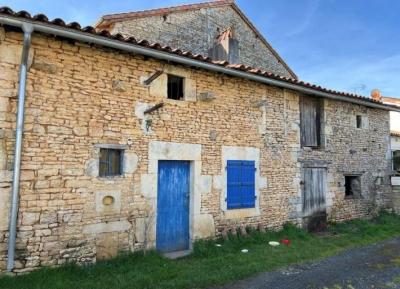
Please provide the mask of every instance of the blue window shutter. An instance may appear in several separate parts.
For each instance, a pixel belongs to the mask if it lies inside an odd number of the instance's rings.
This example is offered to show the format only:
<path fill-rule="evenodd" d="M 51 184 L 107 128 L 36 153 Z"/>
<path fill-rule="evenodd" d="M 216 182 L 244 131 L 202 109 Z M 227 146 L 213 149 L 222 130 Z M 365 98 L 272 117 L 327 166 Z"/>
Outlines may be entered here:
<path fill-rule="evenodd" d="M 242 170 L 241 168 L 242 175 L 241 198 L 241 203 L 242 201 L 241 207 L 244 208 L 251 208 L 255 207 L 255 162 L 253 161 L 242 161 Z"/>
<path fill-rule="evenodd" d="M 227 208 L 229 209 L 233 209 L 240 208 L 241 206 L 241 162 L 239 161 L 228 161 L 227 164 Z"/>
<path fill-rule="evenodd" d="M 247 208 L 251 208 L 255 207 L 255 161 L 227 161 L 227 209 Z"/>

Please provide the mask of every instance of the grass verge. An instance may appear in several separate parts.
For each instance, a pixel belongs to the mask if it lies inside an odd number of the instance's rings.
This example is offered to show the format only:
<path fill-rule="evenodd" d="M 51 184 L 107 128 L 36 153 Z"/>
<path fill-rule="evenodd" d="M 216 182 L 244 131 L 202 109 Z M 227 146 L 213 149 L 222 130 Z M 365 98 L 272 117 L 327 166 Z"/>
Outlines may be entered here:
<path fill-rule="evenodd" d="M 203 288 L 245 278 L 260 272 L 268 271 L 291 264 L 328 257 L 346 249 L 400 236 L 400 216 L 383 212 L 379 217 L 372 220 L 357 220 L 340 224 L 334 224 L 329 227 L 331 234 L 320 236 L 310 234 L 291 225 L 287 225 L 282 231 L 276 232 L 270 231 L 265 233 L 253 232 L 247 237 L 232 238 L 227 241 L 218 240 L 196 242 L 192 256 L 178 260 L 169 260 L 162 257 L 155 252 L 150 252 L 145 256 L 141 253 L 122 255 L 115 259 L 108 261 L 101 261 L 94 265 L 81 267 L 74 265 L 68 265 L 53 269 L 41 269 L 26 275 L 15 277 L 0 277 L 0 288 L 4 289 L 8 288 L 41 289 L 46 288 L 53 289 L 136 288 Z M 291 239 L 291 245 L 274 247 L 268 246 L 268 241 L 278 241 L 284 238 Z M 249 253 L 242 253 L 241 249 L 248 249 Z M 217 244 L 223 245 L 218 248 Z"/>

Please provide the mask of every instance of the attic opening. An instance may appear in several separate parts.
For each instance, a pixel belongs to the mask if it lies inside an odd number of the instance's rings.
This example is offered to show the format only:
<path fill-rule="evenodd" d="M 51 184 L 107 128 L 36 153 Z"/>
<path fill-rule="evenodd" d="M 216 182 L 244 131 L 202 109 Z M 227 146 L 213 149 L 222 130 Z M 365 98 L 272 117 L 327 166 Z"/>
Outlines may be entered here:
<path fill-rule="evenodd" d="M 357 115 L 356 118 L 356 127 L 358 128 L 362 128 L 362 117 L 361 115 Z"/>
<path fill-rule="evenodd" d="M 361 180 L 360 176 L 348 175 L 346 176 L 345 177 L 345 197 L 356 197 L 361 195 Z"/>
<path fill-rule="evenodd" d="M 321 148 L 323 143 L 323 121 L 324 123 L 323 114 L 323 100 L 318 98 L 306 95 L 303 95 L 300 99 L 300 112 L 301 144 L 302 147 L 308 147 L 316 149 Z"/>
<path fill-rule="evenodd" d="M 239 63 L 239 42 L 235 35 L 235 31 L 233 27 L 229 27 L 221 32 L 219 28 L 217 28 L 217 35 L 213 43 L 208 52 L 208 56 L 212 58 L 212 59 L 228 61 L 230 63 Z"/>
<path fill-rule="evenodd" d="M 167 97 L 168 99 L 179 100 L 183 100 L 184 98 L 184 78 L 179 76 L 173 75 L 168 74 L 168 92 Z"/>

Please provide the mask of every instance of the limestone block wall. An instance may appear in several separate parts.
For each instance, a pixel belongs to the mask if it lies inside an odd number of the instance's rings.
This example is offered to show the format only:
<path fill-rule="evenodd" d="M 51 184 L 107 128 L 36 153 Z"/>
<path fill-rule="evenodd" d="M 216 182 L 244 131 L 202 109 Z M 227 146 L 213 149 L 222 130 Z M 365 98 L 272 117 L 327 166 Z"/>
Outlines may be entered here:
<path fill-rule="evenodd" d="M 242 225 L 278 228 L 288 221 L 301 222 L 299 199 L 301 167 L 299 158 L 329 158 L 332 162 L 329 194 L 333 194 L 332 207 L 338 208 L 331 218 L 340 220 L 368 214 L 363 203 L 342 208 L 344 187 L 339 176 L 341 170 L 365 170 L 365 187 L 368 192 L 384 195 L 386 191 L 385 181 L 376 186 L 369 183 L 369 178 L 377 174 L 385 179 L 386 156 L 389 114 L 383 111 L 365 108 L 340 102 L 326 101 L 327 144 L 325 151 L 303 152 L 299 143 L 299 95 L 295 92 L 201 70 L 168 64 L 157 60 L 134 56 L 113 50 L 53 39 L 34 34 L 32 41 L 32 60 L 28 75 L 19 216 L 18 223 L 16 272 L 28 271 L 38 267 L 62 264 L 71 261 L 85 263 L 114 256 L 120 251 L 135 250 L 154 245 L 154 212 L 156 197 L 156 173 L 157 159 L 191 159 L 195 178 L 191 201 L 191 240 L 213 237 L 224 229 Z M 2 207 L 8 207 L 14 140 L 18 65 L 17 58 L 0 56 L 0 103 L 6 103 L 0 112 L 1 216 L 6 216 Z M 231 211 L 224 210 L 224 161 L 231 159 L 257 158 L 257 209 Z M 158 70 L 181 75 L 190 79 L 189 99 L 182 101 L 170 100 L 158 89 L 165 80 L 162 76 L 146 87 L 142 81 Z M 98 156 L 100 148 L 110 146 L 125 149 L 124 173 L 121 177 L 103 178 L 98 176 Z M 370 129 L 355 133 L 347 116 L 354 110 L 368 114 Z M 3 32 L 0 47 L 12 56 L 15 45 L 22 45 L 22 33 Z M 0 270 L 5 270 L 8 219 L 0 218 Z M 143 110 L 163 101 L 165 106 L 145 116 Z M 215 98 L 210 101 L 199 101 L 198 94 L 211 91 Z M 112 206 L 105 206 L 102 200 L 108 196 L 115 198 Z M 357 153 L 350 154 L 348 149 L 354 149 Z"/>
<path fill-rule="evenodd" d="M 299 152 L 299 162 L 310 160 L 325 161 L 328 165 L 327 174 L 328 188 L 327 203 L 329 216 L 332 220 L 341 221 L 359 217 L 367 216 L 376 211 L 378 207 L 390 206 L 391 200 L 390 176 L 391 172 L 389 124 L 389 116 L 387 112 L 371 109 L 361 106 L 329 100 L 324 100 L 323 111 L 324 111 L 322 131 L 323 135 L 321 149 L 302 148 Z M 361 196 L 345 198 L 345 175 L 359 175 L 361 180 Z M 356 128 L 356 115 L 361 115 L 363 120 L 362 128 Z"/>
<path fill-rule="evenodd" d="M 133 36 L 137 39 L 145 39 L 151 42 L 157 42 L 162 44 L 207 56 L 209 50 L 213 45 L 215 38 L 224 30 L 229 27 L 234 27 L 235 31 L 235 36 L 239 42 L 239 63 L 263 69 L 284 76 L 291 77 L 290 73 L 287 69 L 264 43 L 259 39 L 251 28 L 247 25 L 236 11 L 232 7 L 226 6 L 225 7 L 209 8 L 205 8 L 181 12 L 170 13 L 165 18 L 161 15 L 126 20 L 114 23 L 109 29 L 111 33 L 120 33 L 126 37 Z"/>

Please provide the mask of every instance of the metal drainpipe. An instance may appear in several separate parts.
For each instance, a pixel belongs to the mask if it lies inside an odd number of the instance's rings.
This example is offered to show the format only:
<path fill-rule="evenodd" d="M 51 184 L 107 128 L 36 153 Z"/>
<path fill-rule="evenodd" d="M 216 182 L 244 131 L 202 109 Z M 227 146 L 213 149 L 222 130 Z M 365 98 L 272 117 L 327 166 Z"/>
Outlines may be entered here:
<path fill-rule="evenodd" d="M 14 267 L 17 221 L 18 216 L 19 196 L 20 181 L 21 159 L 24 118 L 24 111 L 26 88 L 26 84 L 29 53 L 31 41 L 31 35 L 33 31 L 33 25 L 27 24 L 23 24 L 22 27 L 24 34 L 23 47 L 19 75 L 18 99 L 17 116 L 16 125 L 15 150 L 13 170 L 12 190 L 9 229 L 8 251 L 7 266 L 7 271 L 12 271 Z"/>

